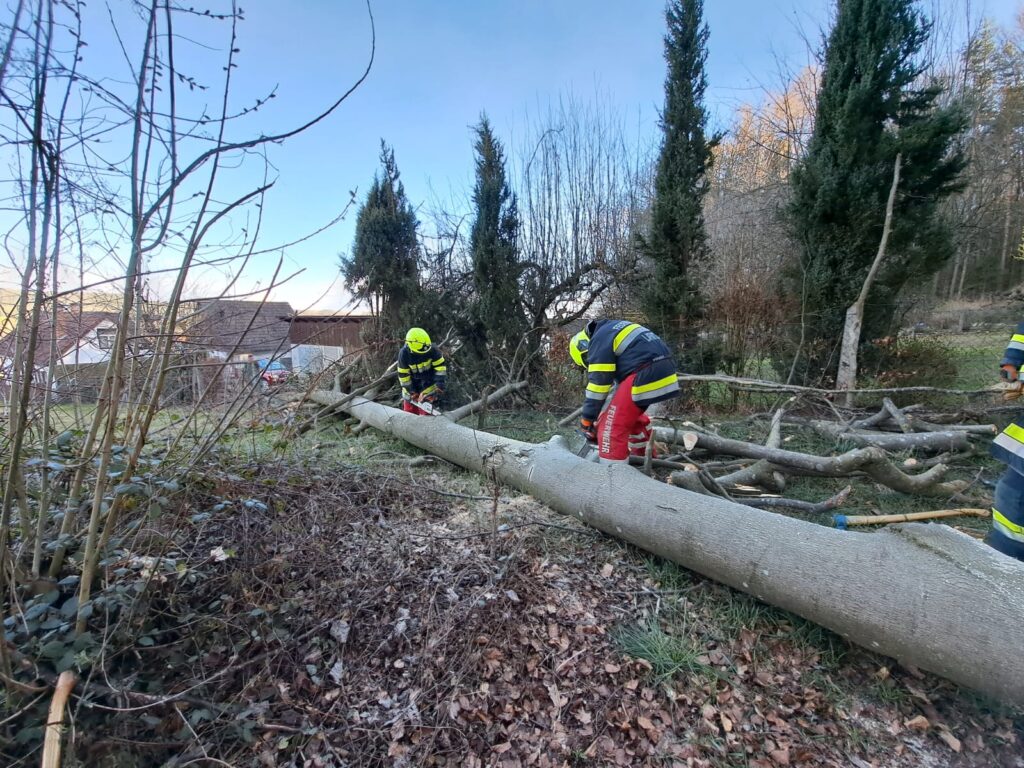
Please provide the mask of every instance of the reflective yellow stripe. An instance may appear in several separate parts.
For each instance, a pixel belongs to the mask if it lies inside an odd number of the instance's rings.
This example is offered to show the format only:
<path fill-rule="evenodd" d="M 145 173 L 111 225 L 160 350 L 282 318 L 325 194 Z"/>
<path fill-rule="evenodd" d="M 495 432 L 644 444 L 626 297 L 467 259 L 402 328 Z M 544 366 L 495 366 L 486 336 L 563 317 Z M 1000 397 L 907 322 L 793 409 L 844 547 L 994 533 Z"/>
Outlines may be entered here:
<path fill-rule="evenodd" d="M 629 324 L 616 335 L 613 342 L 613 351 L 617 353 L 622 342 L 631 332 L 641 327 L 639 324 Z"/>
<path fill-rule="evenodd" d="M 616 363 L 596 363 L 590 365 L 588 369 L 591 372 L 616 372 Z"/>
<path fill-rule="evenodd" d="M 654 382 L 638 386 L 632 386 L 632 394 L 641 394 L 664 387 L 672 383 L 677 381 L 677 374 L 674 373 Z"/>
<path fill-rule="evenodd" d="M 992 507 L 992 514 L 995 522 L 1009 531 L 1020 536 L 1024 536 L 1024 526 L 1019 525 L 1012 522 L 996 509 Z"/>
<path fill-rule="evenodd" d="M 409 369 L 407 368 L 398 368 L 397 370 L 399 374 L 400 375 L 409 373 Z"/>
<path fill-rule="evenodd" d="M 1017 342 L 1024 343 L 1024 335 L 1020 334 L 1014 334 L 1011 339 L 1011 342 Z"/>
<path fill-rule="evenodd" d="M 602 385 L 591 382 L 587 386 L 587 390 L 598 393 L 606 393 L 610 391 L 613 385 L 612 384 Z"/>
<path fill-rule="evenodd" d="M 432 364 L 435 368 L 439 367 L 444 366 L 446 362 L 444 358 L 440 358 L 432 362 Z"/>
<path fill-rule="evenodd" d="M 422 391 L 421 395 L 427 395 L 435 392 L 437 388 L 436 385 L 430 385 Z"/>
<path fill-rule="evenodd" d="M 1014 423 L 1012 423 L 1004 429 L 1003 434 L 1007 435 L 1020 443 L 1024 444 L 1024 428 Z"/>

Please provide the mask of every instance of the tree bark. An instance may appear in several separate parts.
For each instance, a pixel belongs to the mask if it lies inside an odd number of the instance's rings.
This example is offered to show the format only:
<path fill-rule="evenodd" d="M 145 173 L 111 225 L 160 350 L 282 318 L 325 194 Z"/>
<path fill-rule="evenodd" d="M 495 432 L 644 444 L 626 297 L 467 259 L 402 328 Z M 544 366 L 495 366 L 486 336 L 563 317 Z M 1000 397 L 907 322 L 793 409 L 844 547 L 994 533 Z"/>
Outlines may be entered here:
<path fill-rule="evenodd" d="M 504 385 L 485 397 L 474 401 L 451 411 L 443 412 L 441 416 L 451 421 L 456 422 L 481 410 L 487 405 L 498 401 L 509 395 L 523 390 L 529 385 L 525 380 L 513 383 Z M 308 400 L 327 407 L 327 411 L 319 416 L 329 415 L 337 411 L 349 411 L 344 405 L 354 397 L 347 393 L 341 393 L 322 390 L 315 390 L 309 394 Z"/>
<path fill-rule="evenodd" d="M 558 426 L 567 426 L 572 423 L 581 416 L 583 408 L 579 407 L 558 422 Z"/>
<path fill-rule="evenodd" d="M 894 165 L 892 182 L 886 206 L 882 235 L 876 255 L 863 284 L 857 300 L 848 308 L 845 319 L 838 372 L 836 382 L 838 390 L 853 390 L 856 384 L 858 361 L 858 353 L 864 310 L 868 294 L 880 268 L 884 256 L 891 231 L 894 205 L 900 178 L 901 155 L 897 154 Z M 848 392 L 845 401 L 846 407 L 853 407 L 853 394 Z"/>
<path fill-rule="evenodd" d="M 624 464 L 595 464 L 580 459 L 553 440 L 545 444 L 531 444 L 469 429 L 444 420 L 418 417 L 357 398 L 344 408 L 377 428 L 468 469 L 490 475 L 599 530 L 829 628 L 853 642 L 1010 703 L 1024 704 L 1024 655 L 1007 652 L 1006 639 L 1016 637 L 1024 618 L 1024 565 L 946 526 L 914 523 L 894 526 L 872 534 L 849 533 L 784 516 L 767 514 L 721 499 L 691 494 L 645 476 Z"/>
<path fill-rule="evenodd" d="M 883 407 L 889 413 L 893 420 L 898 426 L 902 432 L 908 434 L 914 431 L 907 417 L 895 404 L 889 397 L 883 398 Z"/>
<path fill-rule="evenodd" d="M 680 443 L 689 436 L 696 439 L 695 446 L 719 454 L 765 459 L 784 471 L 790 467 L 819 476 L 847 477 L 857 472 L 863 472 L 877 482 L 903 493 L 950 497 L 964 490 L 963 482 L 940 482 L 948 470 L 945 465 L 939 464 L 918 475 L 909 475 L 903 472 L 890 461 L 884 451 L 874 446 L 856 449 L 834 457 L 824 457 L 769 447 L 695 431 L 683 431 L 666 428 L 655 428 L 656 439 L 670 443 Z"/>
<path fill-rule="evenodd" d="M 905 434 L 901 433 L 889 433 L 852 429 L 844 425 L 828 421 L 813 419 L 799 419 L 794 417 L 790 419 L 793 423 L 804 424 L 824 436 L 853 443 L 862 446 L 874 446 L 887 451 L 900 451 L 918 449 L 936 451 L 957 451 L 967 449 L 970 445 L 967 432 L 962 430 L 953 430 Z"/>
<path fill-rule="evenodd" d="M 523 390 L 529 385 L 526 380 L 504 385 L 484 397 L 465 405 L 442 414 L 451 421 L 456 422 L 485 408 L 488 404 L 496 402 L 512 394 Z"/>
<path fill-rule="evenodd" d="M 725 487 L 734 487 L 744 485 L 757 485 L 771 491 L 780 492 L 784 491 L 786 486 L 786 478 L 779 468 L 766 459 L 761 459 L 750 466 L 717 478 L 718 482 Z M 778 408 L 772 416 L 768 437 L 765 444 L 769 448 L 781 448 L 781 427 L 784 414 L 783 408 Z"/>

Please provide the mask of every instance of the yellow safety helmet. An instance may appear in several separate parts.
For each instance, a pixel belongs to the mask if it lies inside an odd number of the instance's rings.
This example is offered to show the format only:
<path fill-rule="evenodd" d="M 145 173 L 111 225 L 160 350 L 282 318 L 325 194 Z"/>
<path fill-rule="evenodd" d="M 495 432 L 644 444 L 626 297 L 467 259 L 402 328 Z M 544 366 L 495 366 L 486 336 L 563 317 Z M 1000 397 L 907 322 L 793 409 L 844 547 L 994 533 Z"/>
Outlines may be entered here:
<path fill-rule="evenodd" d="M 431 340 L 428 334 L 424 329 L 417 327 L 413 327 L 408 330 L 405 338 L 405 342 L 412 352 L 421 353 L 430 348 L 431 344 Z"/>
<path fill-rule="evenodd" d="M 574 362 L 581 367 L 586 367 L 585 359 L 589 349 L 589 343 L 590 339 L 585 330 L 582 330 L 574 335 L 570 341 L 569 348 L 570 354 Z"/>

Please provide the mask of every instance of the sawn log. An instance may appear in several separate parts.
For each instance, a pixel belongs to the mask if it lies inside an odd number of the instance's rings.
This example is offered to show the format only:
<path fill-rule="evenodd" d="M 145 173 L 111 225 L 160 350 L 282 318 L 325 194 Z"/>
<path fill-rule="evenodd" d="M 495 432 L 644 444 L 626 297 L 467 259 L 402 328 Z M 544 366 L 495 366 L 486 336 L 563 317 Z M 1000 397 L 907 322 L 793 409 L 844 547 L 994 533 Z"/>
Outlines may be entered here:
<path fill-rule="evenodd" d="M 623 464 L 594 464 L 577 457 L 556 442 L 530 444 L 467 428 L 445 420 L 417 417 L 358 397 L 343 408 L 372 426 L 470 470 L 488 474 L 593 527 L 821 625 L 866 648 L 929 671 L 1007 702 L 1024 705 L 1024 655 L 1014 652 L 1013 641 L 1024 622 L 1024 565 L 945 525 L 913 523 L 897 525 L 869 534 L 846 532 L 676 489 Z"/>

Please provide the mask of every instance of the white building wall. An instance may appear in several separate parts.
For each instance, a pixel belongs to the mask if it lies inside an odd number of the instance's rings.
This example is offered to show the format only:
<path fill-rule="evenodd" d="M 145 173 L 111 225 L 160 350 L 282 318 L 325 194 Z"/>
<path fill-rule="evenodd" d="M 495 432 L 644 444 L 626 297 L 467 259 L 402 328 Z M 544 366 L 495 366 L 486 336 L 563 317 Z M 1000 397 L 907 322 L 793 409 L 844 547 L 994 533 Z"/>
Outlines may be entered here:
<path fill-rule="evenodd" d="M 108 331 L 116 329 L 116 324 L 112 322 L 103 322 L 83 337 L 76 348 L 72 349 L 61 358 L 60 365 L 65 366 L 83 365 L 108 362 L 110 356 L 111 349 L 101 349 L 98 344 L 97 337 L 97 331 Z"/>
<path fill-rule="evenodd" d="M 344 348 L 335 346 L 307 345 L 298 345 L 293 348 L 291 353 L 293 369 L 298 372 L 309 374 L 315 374 L 320 372 L 329 365 L 344 357 L 345 353 Z"/>

